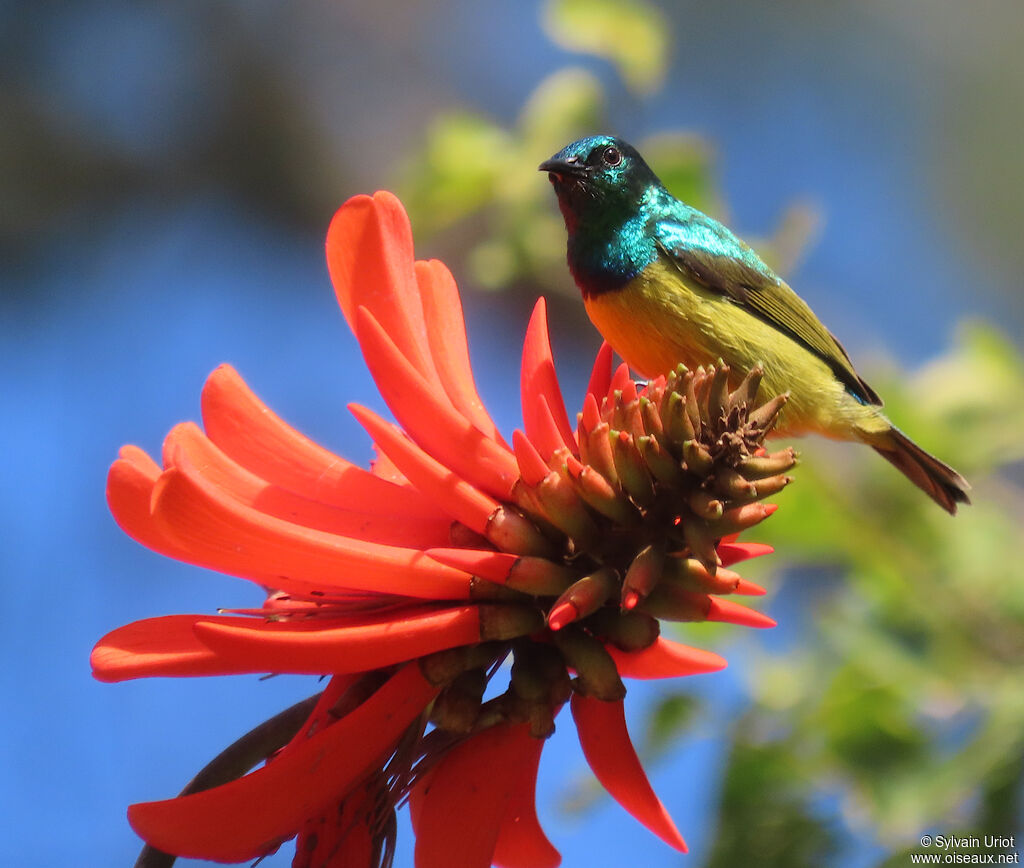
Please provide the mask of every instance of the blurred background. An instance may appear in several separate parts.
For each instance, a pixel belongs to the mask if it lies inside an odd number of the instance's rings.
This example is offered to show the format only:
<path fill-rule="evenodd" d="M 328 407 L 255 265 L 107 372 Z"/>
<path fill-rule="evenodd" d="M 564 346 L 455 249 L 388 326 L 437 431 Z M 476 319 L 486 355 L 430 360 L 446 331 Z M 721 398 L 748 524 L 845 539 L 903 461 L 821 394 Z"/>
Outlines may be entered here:
<path fill-rule="evenodd" d="M 102 633 L 135 618 L 260 604 L 259 592 L 243 582 L 159 558 L 118 531 L 103 503 L 105 469 L 125 441 L 156 453 L 172 424 L 197 417 L 199 389 L 208 371 L 228 360 L 281 417 L 352 461 L 370 458 L 368 441 L 343 408 L 350 400 L 381 407 L 329 288 L 321 245 L 332 211 L 350 195 L 388 187 L 410 207 L 420 257 L 443 257 L 461 283 L 480 391 L 505 432 L 518 425 L 518 345 L 536 295 L 549 296 L 555 353 L 572 410 L 598 344 L 564 266 L 564 229 L 539 162 L 582 133 L 613 131 L 638 145 L 675 194 L 725 220 L 775 264 L 845 344 L 900 426 L 974 482 L 975 504 L 951 520 L 869 451 L 807 440 L 796 482 L 779 498 L 783 508 L 750 538 L 774 542 L 779 552 L 745 572 L 771 589 L 762 607 L 781 623 L 770 634 L 702 623 L 678 632 L 688 642 L 724 653 L 726 672 L 630 690 L 630 725 L 655 785 L 692 848 L 680 857 L 636 824 L 588 779 L 572 726 L 562 722 L 541 764 L 540 818 L 568 865 L 810 868 L 908 865 L 921 833 L 1019 835 L 1024 825 L 1024 576 L 1019 549 L 1024 517 L 1024 375 L 1021 368 L 1024 178 L 1019 156 L 1024 134 L 1024 6 L 1017 0 L 779 0 L 775 3 L 624 0 L 411 3 L 389 0 L 2 2 L 0 12 L 0 386 L 7 409 L 0 431 L 0 566 L 5 594 L 0 802 L 10 866 L 131 865 L 139 846 L 123 815 L 127 803 L 171 796 L 216 752 L 263 719 L 318 688 L 312 678 L 235 678 L 95 684 L 87 654 Z M 411 864 L 408 828 L 401 829 L 398 866 Z M 283 852 L 262 864 L 289 865 Z"/>

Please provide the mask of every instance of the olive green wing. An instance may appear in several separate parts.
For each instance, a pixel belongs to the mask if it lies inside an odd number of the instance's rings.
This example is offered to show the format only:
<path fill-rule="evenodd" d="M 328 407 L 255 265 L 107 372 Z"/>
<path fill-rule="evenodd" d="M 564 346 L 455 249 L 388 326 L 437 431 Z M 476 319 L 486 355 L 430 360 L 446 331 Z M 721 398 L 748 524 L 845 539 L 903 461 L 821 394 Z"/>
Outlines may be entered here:
<path fill-rule="evenodd" d="M 664 221 L 657 225 L 657 244 L 682 273 L 707 288 L 725 295 L 750 312 L 784 333 L 826 362 L 838 378 L 854 396 L 866 403 L 882 405 L 880 397 L 856 372 L 845 350 L 836 338 L 825 328 L 805 302 L 760 259 L 752 249 L 711 218 L 704 217 L 702 221 Z"/>

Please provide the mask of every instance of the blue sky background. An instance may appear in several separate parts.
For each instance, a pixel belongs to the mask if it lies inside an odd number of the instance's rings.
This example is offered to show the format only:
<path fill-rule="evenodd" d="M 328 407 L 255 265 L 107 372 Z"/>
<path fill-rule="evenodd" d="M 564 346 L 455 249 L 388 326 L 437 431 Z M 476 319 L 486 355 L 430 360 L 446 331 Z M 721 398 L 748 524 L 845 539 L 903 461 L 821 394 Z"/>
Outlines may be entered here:
<path fill-rule="evenodd" d="M 15 177 L 26 170 L 19 151 L 0 140 L 0 175 L 9 175 L 0 276 L 0 385 L 6 421 L 0 428 L 0 568 L 7 606 L 2 633 L 0 807 L 6 825 L 5 864 L 27 867 L 131 865 L 139 845 L 123 816 L 127 803 L 173 795 L 215 752 L 264 718 L 317 689 L 314 679 L 249 677 L 99 684 L 89 678 L 88 652 L 102 633 L 137 617 L 259 604 L 259 592 L 244 582 L 162 559 L 122 535 L 108 514 L 103 495 L 106 470 L 122 442 L 137 443 L 158 456 L 162 436 L 178 421 L 198 418 L 199 390 L 208 371 L 230 361 L 264 400 L 294 426 L 354 461 L 369 458 L 368 442 L 344 409 L 349 400 L 381 407 L 332 295 L 321 246 L 331 210 L 350 195 L 392 184 L 392 161 L 412 149 L 432 113 L 457 104 L 509 121 L 542 77 L 570 61 L 590 67 L 607 83 L 615 130 L 632 139 L 679 126 L 706 136 L 718 152 L 717 174 L 736 229 L 766 235 L 790 200 L 807 196 L 826 217 L 820 237 L 792 282 L 859 360 L 890 356 L 912 367 L 947 347 L 958 319 L 982 315 L 1019 337 L 1024 319 L 1016 267 L 1021 255 L 1005 225 L 1020 227 L 1021 173 L 992 181 L 1021 139 L 1008 134 L 1004 110 L 1023 87 L 1005 45 L 1013 6 L 1000 4 L 988 25 L 964 19 L 954 6 L 826 4 L 693 4 L 670 13 L 677 48 L 666 87 L 649 101 L 630 99 L 605 64 L 565 53 L 544 38 L 534 4 L 441 3 L 428 15 L 391 2 L 372 13 L 352 4 L 224 4 L 226 22 L 245 24 L 230 39 L 264 60 L 282 87 L 315 122 L 321 150 L 340 170 L 326 181 L 299 174 L 295 185 L 316 187 L 301 218 L 246 195 L 236 182 L 193 173 L 210 127 L 227 105 L 217 33 L 203 26 L 203 5 L 87 3 L 77 5 L 0 3 L 4 98 L 31 109 L 30 132 L 58 142 L 51 187 L 38 195 Z M 651 770 L 656 787 L 699 860 L 711 841 L 722 731 L 741 705 L 748 659 L 792 630 L 783 623 L 776 632 L 738 635 L 727 672 L 691 680 L 712 702 L 695 736 Z M 541 819 L 569 866 L 686 865 L 606 798 L 580 818 L 566 818 L 558 807 L 568 785 L 585 770 L 567 717 L 541 762 Z M 531 299 L 479 294 L 459 276 L 467 309 L 471 349 L 482 393 L 504 432 L 518 425 L 518 357 Z M 582 392 L 597 336 L 556 322 L 556 355 L 571 410 Z M 60 188 L 70 152 L 111 161 L 104 182 Z M 631 688 L 631 715 L 639 722 L 653 688 Z M 560 302 L 556 312 L 582 319 L 582 309 Z M 777 617 L 788 601 L 774 597 L 765 607 Z M 408 835 L 395 864 L 409 865 Z M 686 635 L 700 645 L 699 626 Z"/>

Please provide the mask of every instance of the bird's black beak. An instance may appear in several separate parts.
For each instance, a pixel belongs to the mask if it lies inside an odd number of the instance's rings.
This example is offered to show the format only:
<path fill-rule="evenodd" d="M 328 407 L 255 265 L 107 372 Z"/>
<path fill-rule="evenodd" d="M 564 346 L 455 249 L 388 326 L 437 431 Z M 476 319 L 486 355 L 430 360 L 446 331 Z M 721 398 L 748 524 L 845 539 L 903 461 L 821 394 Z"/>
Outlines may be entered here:
<path fill-rule="evenodd" d="M 580 163 L 578 157 L 571 157 L 567 159 L 562 159 L 552 158 L 540 164 L 537 170 L 547 172 L 560 178 L 580 178 L 585 177 L 588 173 L 585 164 Z"/>

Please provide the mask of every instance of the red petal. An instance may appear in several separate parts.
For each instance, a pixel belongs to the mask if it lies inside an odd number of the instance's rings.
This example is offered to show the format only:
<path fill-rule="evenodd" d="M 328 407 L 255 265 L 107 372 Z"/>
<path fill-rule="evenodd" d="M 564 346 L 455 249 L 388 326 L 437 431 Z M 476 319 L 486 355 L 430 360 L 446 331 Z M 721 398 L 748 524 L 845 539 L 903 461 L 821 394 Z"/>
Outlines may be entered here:
<path fill-rule="evenodd" d="M 291 524 L 242 505 L 182 466 L 164 472 L 154 489 L 152 510 L 157 526 L 187 553 L 187 561 L 214 569 L 257 580 L 266 585 L 290 592 L 305 593 L 349 589 L 433 599 L 465 599 L 469 593 L 469 576 L 441 565 L 416 550 L 350 539 Z"/>
<path fill-rule="evenodd" d="M 161 469 L 159 465 L 141 448 L 131 444 L 125 444 L 119 451 L 119 457 L 133 464 L 145 473 L 149 475 L 158 475 Z"/>
<path fill-rule="evenodd" d="M 397 198 L 386 192 L 378 192 L 372 197 L 363 195 L 350 198 L 336 213 L 329 226 L 326 243 L 328 268 L 339 303 L 351 329 L 356 332 L 357 308 L 366 307 L 394 342 L 399 351 L 426 380 L 436 387 L 441 385 L 431 357 L 419 288 L 414 270 L 413 239 L 407 214 Z"/>
<path fill-rule="evenodd" d="M 527 435 L 517 429 L 513 433 L 513 449 L 521 477 L 527 486 L 535 486 L 551 472 L 544 459 L 531 440 Z"/>
<path fill-rule="evenodd" d="M 585 396 L 582 411 L 582 424 L 587 432 L 592 431 L 602 422 L 599 406 L 600 399 L 588 392 Z"/>
<path fill-rule="evenodd" d="M 622 700 L 610 702 L 574 694 L 571 700 L 571 709 L 585 757 L 596 777 L 609 793 L 631 814 L 645 826 L 669 844 L 682 852 L 687 852 L 686 845 L 665 808 L 652 789 L 630 740 L 626 726 Z"/>
<path fill-rule="evenodd" d="M 114 462 L 108 474 L 107 491 L 108 504 L 119 526 L 135 540 L 161 554 L 190 563 L 214 569 L 222 569 L 203 559 L 193 547 L 186 545 L 161 522 L 156 519 L 152 512 L 153 494 L 161 474 L 152 475 L 152 468 L 142 469 L 131 461 L 121 458 Z M 273 575 L 255 567 L 247 572 L 224 570 L 267 586 L 272 585 L 277 578 Z"/>
<path fill-rule="evenodd" d="M 627 364 L 621 363 L 615 371 L 612 377 L 607 395 L 609 401 L 613 400 L 615 391 L 623 391 L 632 381 L 629 368 Z"/>
<path fill-rule="evenodd" d="M 710 596 L 710 607 L 706 616 L 707 620 L 727 623 L 758 628 L 769 628 L 777 626 L 777 621 L 762 613 L 732 601 L 716 596 Z"/>
<path fill-rule="evenodd" d="M 499 831 L 513 795 L 521 786 L 520 780 L 529 770 L 523 760 L 524 741 L 522 733 L 529 725 L 521 724 L 517 726 L 497 725 L 480 732 L 449 751 L 440 762 L 414 789 L 411 796 L 411 811 L 416 833 L 415 868 L 487 868 L 491 866 Z"/>
<path fill-rule="evenodd" d="M 537 397 L 543 397 L 556 427 L 561 444 L 576 452 L 577 447 L 573 431 L 567 416 L 552 356 L 547 327 L 545 298 L 541 297 L 537 301 L 525 336 L 521 369 L 521 399 L 525 432 L 538 445 L 545 440 L 540 430 L 543 423 Z"/>
<path fill-rule="evenodd" d="M 556 451 L 565 447 L 564 439 L 557 427 L 555 419 L 548 405 L 547 399 L 542 395 L 537 395 L 534 432 L 531 436 L 541 455 L 545 456 L 545 460 L 549 460 Z M 567 447 L 572 450 L 577 451 L 575 438 Z"/>
<path fill-rule="evenodd" d="M 321 816 L 307 819 L 297 838 L 291 868 L 347 868 L 368 868 L 379 864 L 374 855 L 375 848 L 373 823 L 384 794 L 383 785 L 379 777 L 375 776 L 358 787 L 337 804 L 332 804 Z"/>
<path fill-rule="evenodd" d="M 426 554 L 444 564 L 498 584 L 505 584 L 513 567 L 520 559 L 519 555 L 491 550 L 460 548 L 432 548 L 426 550 Z"/>
<path fill-rule="evenodd" d="M 362 309 L 357 315 L 357 334 L 369 368 L 387 405 L 409 435 L 422 449 L 472 484 L 500 499 L 507 498 L 518 475 L 514 459 L 506 448 L 485 436 L 451 406 L 446 397 L 419 375 L 398 350 L 394 343 L 368 311 Z"/>
<path fill-rule="evenodd" d="M 418 716 L 438 691 L 422 677 L 417 664 L 408 665 L 399 671 L 361 706 L 339 721 L 277 755 L 268 765 L 239 779 L 205 791 L 173 799 L 132 805 L 128 810 L 129 821 L 138 834 L 158 849 L 186 857 L 236 862 L 257 858 L 296 833 L 306 818 L 316 816 L 347 793 L 388 753 L 407 726 Z"/>
<path fill-rule="evenodd" d="M 331 710 L 347 691 L 359 682 L 364 676 L 360 674 L 345 674 L 341 675 L 333 675 L 322 692 L 313 710 L 303 725 L 295 734 L 283 750 L 287 750 L 291 746 L 301 743 L 332 723 L 335 716 L 331 714 Z"/>
<path fill-rule="evenodd" d="M 536 785 L 538 768 L 545 740 L 530 737 L 527 726 L 513 727 L 520 744 L 514 748 L 516 762 L 522 766 L 522 772 L 516 775 L 506 813 L 502 819 L 492 861 L 501 868 L 557 868 L 561 863 L 561 856 L 546 836 L 538 821 L 536 810 Z"/>
<path fill-rule="evenodd" d="M 164 445 L 165 465 L 176 465 L 175 453 L 184 454 L 191 465 L 210 483 L 230 494 L 241 503 L 256 510 L 297 524 L 335 534 L 385 544 L 419 548 L 446 544 L 450 538 L 450 521 L 441 515 L 426 517 L 405 516 L 398 522 L 393 516 L 365 512 L 358 508 L 343 508 L 314 501 L 262 480 L 230 459 L 192 423 L 182 423 L 169 432 Z M 356 501 L 352 507 L 362 506 Z"/>
<path fill-rule="evenodd" d="M 548 628 L 553 631 L 558 631 L 575 620 L 581 615 L 573 603 L 567 601 L 560 603 L 556 603 L 549 612 L 547 618 Z"/>
<path fill-rule="evenodd" d="M 421 608 L 363 619 L 292 621 L 272 623 L 245 618 L 206 620 L 195 624 L 196 636 L 237 672 L 268 672 L 310 674 L 362 672 L 382 668 L 438 651 L 480 641 L 479 610 L 475 605 L 457 608 L 425 611 Z"/>
<path fill-rule="evenodd" d="M 143 452 L 135 447 L 123 447 L 121 451 L 122 456 L 113 463 L 108 472 L 106 494 L 109 508 L 120 528 L 138 542 L 159 553 L 173 558 L 184 559 L 188 554 L 161 530 L 152 519 L 150 506 L 153 488 L 161 472 L 158 466 Z"/>
<path fill-rule="evenodd" d="M 605 646 L 615 662 L 620 675 L 624 678 L 647 679 L 671 678 L 721 670 L 728 664 L 725 659 L 712 652 L 687 646 L 664 637 L 658 637 L 652 645 L 645 649 L 633 652 L 625 652 L 611 645 Z"/>
<path fill-rule="evenodd" d="M 416 277 L 420 289 L 428 340 L 435 367 L 445 391 L 455 408 L 488 437 L 500 443 L 504 442 L 478 394 L 471 369 L 461 302 L 455 280 L 445 265 L 437 260 L 415 262 Z"/>
<path fill-rule="evenodd" d="M 435 507 L 410 488 L 392 484 L 324 449 L 286 424 L 252 393 L 235 370 L 223 364 L 210 375 L 202 392 L 202 412 L 205 429 L 211 440 L 232 459 L 261 478 L 313 500 L 344 507 L 357 503 L 363 511 L 392 516 L 411 516 L 430 517 L 436 515 Z"/>
<path fill-rule="evenodd" d="M 370 468 L 372 473 L 376 476 L 398 485 L 409 485 L 409 481 L 386 455 L 377 448 L 374 443 L 374 457 L 370 462 Z"/>
<path fill-rule="evenodd" d="M 211 650 L 199 641 L 192 629 L 197 621 L 229 621 L 234 619 L 195 615 L 175 615 L 136 621 L 118 628 L 104 636 L 95 646 L 90 659 L 94 678 L 104 682 L 117 682 L 141 677 L 160 676 L 202 676 L 226 674 L 236 671 L 233 667 L 225 666 Z"/>
<path fill-rule="evenodd" d="M 489 519 L 499 505 L 496 501 L 479 491 L 411 442 L 398 428 L 382 419 L 371 411 L 358 405 L 350 404 L 348 408 L 367 431 L 381 450 L 388 455 L 406 477 L 422 492 L 428 496 L 448 515 L 480 534 L 485 533 Z"/>
<path fill-rule="evenodd" d="M 775 549 L 770 545 L 758 543 L 740 543 L 723 541 L 717 546 L 716 550 L 721 560 L 723 566 L 727 567 L 742 561 L 772 553 Z"/>
<path fill-rule="evenodd" d="M 613 357 L 613 351 L 611 345 L 605 340 L 596 356 L 586 393 L 593 396 L 599 404 L 608 393 L 610 387 Z"/>

